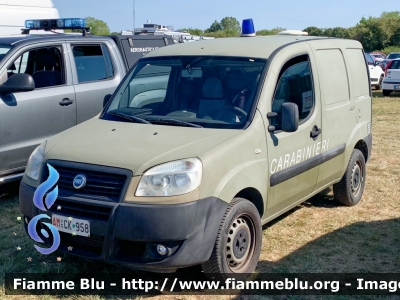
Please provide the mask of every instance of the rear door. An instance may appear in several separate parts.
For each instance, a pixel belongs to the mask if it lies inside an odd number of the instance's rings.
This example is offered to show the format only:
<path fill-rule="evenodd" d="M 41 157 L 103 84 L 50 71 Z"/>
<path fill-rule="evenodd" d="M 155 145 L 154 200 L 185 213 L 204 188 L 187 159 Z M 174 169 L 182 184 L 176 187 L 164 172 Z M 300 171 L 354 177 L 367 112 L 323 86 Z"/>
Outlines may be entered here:
<path fill-rule="evenodd" d="M 103 107 L 103 103 L 104 99 L 107 94 L 112 94 L 125 74 L 125 69 L 118 59 L 117 49 L 111 41 L 106 41 L 95 43 L 70 43 L 69 47 L 70 51 L 71 63 L 74 87 L 76 95 L 77 109 L 77 124 L 83 122 L 95 116 L 100 113 Z"/>
<path fill-rule="evenodd" d="M 75 92 L 72 84 L 71 73 L 66 55 L 65 43 L 45 43 L 47 44 L 24 47 L 16 53 L 5 71 L 10 77 L 17 73 L 31 74 L 35 81 L 37 88 L 30 92 L 23 92 L 4 95 L 0 95 L 0 172 L 7 173 L 14 173 L 23 170 L 30 155 L 36 146 L 45 140 L 58 133 L 76 125 L 76 113 Z"/>
<path fill-rule="evenodd" d="M 371 115 L 371 100 L 369 80 L 362 49 L 358 48 L 334 47 L 330 44 L 326 43 L 326 48 L 315 48 L 315 54 L 319 75 L 321 82 L 321 94 L 323 100 L 321 104 L 322 112 L 323 116 L 322 121 L 322 138 L 328 142 L 327 152 L 323 156 L 323 164 L 321 165 L 316 189 L 319 189 L 340 179 L 343 175 L 347 166 L 349 157 L 351 150 L 354 146 L 354 134 L 361 125 L 368 120 Z M 367 136 L 367 129 L 365 133 Z"/>

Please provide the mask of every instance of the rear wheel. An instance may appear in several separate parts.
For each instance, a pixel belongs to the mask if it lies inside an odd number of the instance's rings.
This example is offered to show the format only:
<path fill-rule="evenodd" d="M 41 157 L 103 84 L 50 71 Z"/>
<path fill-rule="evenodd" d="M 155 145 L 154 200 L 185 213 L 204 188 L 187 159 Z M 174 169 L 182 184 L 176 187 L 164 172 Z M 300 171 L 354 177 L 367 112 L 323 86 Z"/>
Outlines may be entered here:
<path fill-rule="evenodd" d="M 353 206 L 357 204 L 360 200 L 364 191 L 366 175 L 366 169 L 365 160 L 364 156 L 360 150 L 354 149 L 345 173 L 340 182 L 333 185 L 334 198 L 338 202 L 347 206 Z"/>
<path fill-rule="evenodd" d="M 222 220 L 214 247 L 210 259 L 202 265 L 203 271 L 210 279 L 217 280 L 224 280 L 232 275 L 236 278 L 245 279 L 248 275 L 254 271 L 257 264 L 261 249 L 262 231 L 260 216 L 254 204 L 247 200 L 242 198 L 235 198 L 229 206 Z"/>
<path fill-rule="evenodd" d="M 384 96 L 390 96 L 391 92 L 390 90 L 382 90 L 383 97 Z"/>

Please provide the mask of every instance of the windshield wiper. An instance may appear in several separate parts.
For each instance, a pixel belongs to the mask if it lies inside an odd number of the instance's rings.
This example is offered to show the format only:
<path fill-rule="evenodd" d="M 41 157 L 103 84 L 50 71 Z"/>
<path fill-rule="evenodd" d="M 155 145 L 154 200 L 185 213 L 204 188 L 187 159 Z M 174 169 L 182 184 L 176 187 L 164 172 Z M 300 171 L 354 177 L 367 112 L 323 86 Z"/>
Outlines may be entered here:
<path fill-rule="evenodd" d="M 153 124 L 148 121 L 139 117 L 135 116 L 126 115 L 121 113 L 113 112 L 108 112 L 108 114 L 119 117 L 125 119 L 135 122 L 137 122 L 147 124 Z"/>
<path fill-rule="evenodd" d="M 203 128 L 203 126 L 188 122 L 178 120 L 174 119 L 160 119 L 156 120 L 151 120 L 151 122 L 156 123 L 172 124 L 188 126 L 188 127 Z"/>

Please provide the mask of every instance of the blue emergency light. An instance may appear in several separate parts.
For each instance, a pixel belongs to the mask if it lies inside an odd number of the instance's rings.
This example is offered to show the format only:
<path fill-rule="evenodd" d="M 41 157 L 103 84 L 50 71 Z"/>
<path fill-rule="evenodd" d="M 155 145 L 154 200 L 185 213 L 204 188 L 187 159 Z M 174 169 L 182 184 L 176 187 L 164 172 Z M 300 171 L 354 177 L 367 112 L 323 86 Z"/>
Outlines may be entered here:
<path fill-rule="evenodd" d="M 81 18 L 64 18 L 62 19 L 48 19 L 30 20 L 26 20 L 25 23 L 25 27 L 28 29 L 46 30 L 63 29 L 85 29 L 86 27 L 86 20 Z"/>
<path fill-rule="evenodd" d="M 244 37 L 249 37 L 254 36 L 256 35 L 253 20 L 251 19 L 244 19 L 242 22 L 242 32 L 241 36 Z"/>

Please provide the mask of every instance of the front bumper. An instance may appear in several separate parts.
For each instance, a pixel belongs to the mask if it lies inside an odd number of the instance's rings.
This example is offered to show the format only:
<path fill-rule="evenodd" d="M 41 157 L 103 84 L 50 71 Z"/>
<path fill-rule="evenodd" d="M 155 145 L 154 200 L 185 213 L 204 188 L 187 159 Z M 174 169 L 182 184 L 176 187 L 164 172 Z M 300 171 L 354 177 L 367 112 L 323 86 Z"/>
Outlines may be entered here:
<path fill-rule="evenodd" d="M 101 218 L 67 215 L 60 210 L 56 214 L 90 221 L 91 237 L 73 236 L 69 234 L 60 232 L 61 238 L 61 243 L 58 250 L 83 257 L 121 264 L 138 269 L 160 272 L 172 272 L 179 268 L 200 264 L 208 260 L 211 254 L 222 219 L 228 204 L 217 198 L 210 197 L 189 203 L 172 205 L 149 205 L 125 203 L 111 203 L 84 199 L 74 200 L 58 199 L 52 207 L 73 205 L 82 207 L 82 213 L 90 207 L 97 205 Z M 43 212 L 38 210 L 33 203 L 34 188 L 21 181 L 20 190 L 20 210 L 26 218 L 25 227 L 31 218 L 41 213 L 51 216 L 51 212 Z M 162 244 L 168 248 L 168 254 L 162 257 L 156 250 L 157 244 Z M 103 217 L 105 211 L 109 211 L 109 218 Z M 68 251 L 69 246 L 73 247 L 73 251 Z M 46 242 L 52 244 L 51 239 Z"/>

